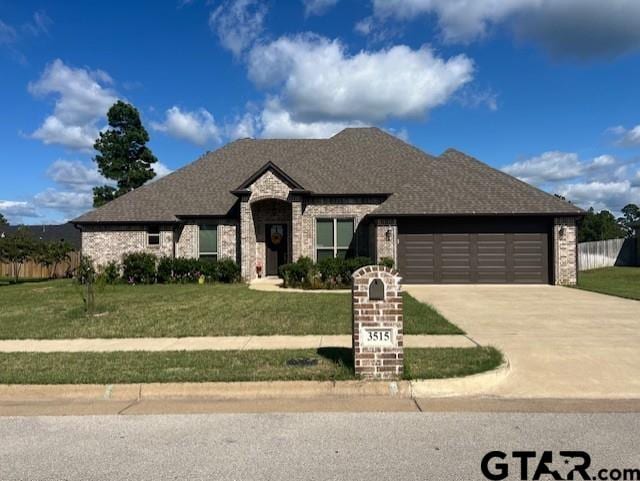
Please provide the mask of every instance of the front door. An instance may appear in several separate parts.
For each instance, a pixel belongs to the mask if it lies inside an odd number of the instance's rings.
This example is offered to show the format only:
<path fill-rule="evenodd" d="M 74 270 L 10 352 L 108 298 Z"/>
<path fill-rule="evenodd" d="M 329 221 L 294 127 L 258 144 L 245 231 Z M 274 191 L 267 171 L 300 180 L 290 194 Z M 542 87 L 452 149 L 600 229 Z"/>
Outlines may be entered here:
<path fill-rule="evenodd" d="M 266 276 L 277 276 L 278 274 L 279 267 L 287 262 L 287 247 L 288 243 L 287 234 L 287 226 L 284 224 L 268 224 L 265 226 L 266 230 L 265 234 L 266 246 Z"/>

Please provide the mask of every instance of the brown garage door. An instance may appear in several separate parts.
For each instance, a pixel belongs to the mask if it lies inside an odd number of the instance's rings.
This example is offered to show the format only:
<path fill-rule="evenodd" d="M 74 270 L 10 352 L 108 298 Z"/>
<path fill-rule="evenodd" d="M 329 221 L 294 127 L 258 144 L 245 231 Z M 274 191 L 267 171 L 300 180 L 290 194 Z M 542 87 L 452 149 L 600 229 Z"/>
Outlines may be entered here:
<path fill-rule="evenodd" d="M 548 233 L 550 229 L 550 222 L 544 219 L 504 218 L 443 218 L 407 218 L 400 220 L 398 227 L 399 236 L 398 267 L 405 283 L 549 283 Z"/>

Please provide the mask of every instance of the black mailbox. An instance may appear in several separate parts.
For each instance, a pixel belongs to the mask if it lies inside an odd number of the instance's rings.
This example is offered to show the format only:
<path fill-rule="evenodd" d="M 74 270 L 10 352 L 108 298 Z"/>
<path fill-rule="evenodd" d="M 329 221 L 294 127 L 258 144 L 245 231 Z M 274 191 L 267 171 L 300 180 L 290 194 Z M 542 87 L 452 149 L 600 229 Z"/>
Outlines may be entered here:
<path fill-rule="evenodd" d="M 378 278 L 374 278 L 369 287 L 369 300 L 384 300 L 384 284 L 382 280 Z"/>

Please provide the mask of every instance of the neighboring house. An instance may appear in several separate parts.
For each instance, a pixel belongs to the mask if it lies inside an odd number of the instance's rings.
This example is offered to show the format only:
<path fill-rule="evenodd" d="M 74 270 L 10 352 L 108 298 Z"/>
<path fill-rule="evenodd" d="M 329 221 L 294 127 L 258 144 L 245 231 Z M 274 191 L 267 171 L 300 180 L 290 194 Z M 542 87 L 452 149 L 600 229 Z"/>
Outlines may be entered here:
<path fill-rule="evenodd" d="M 81 248 L 81 235 L 80 231 L 73 223 L 69 222 L 68 223 L 56 225 L 45 225 L 5 226 L 0 226 L 0 238 L 9 235 L 22 228 L 26 228 L 33 239 L 40 240 L 47 242 L 66 241 L 78 252 Z"/>
<path fill-rule="evenodd" d="M 279 265 L 307 256 L 316 260 L 334 256 L 357 255 L 393 259 L 406 283 L 539 283 L 572 284 L 576 282 L 576 221 L 584 211 L 457 151 L 448 150 L 436 158 L 376 128 L 350 128 L 326 140 L 236 140 L 172 174 L 144 186 L 72 221 L 82 229 L 82 251 L 100 265 L 119 260 L 127 252 L 144 251 L 163 256 L 235 259 L 240 263 L 243 277 L 249 281 L 261 275 L 277 275 Z"/>

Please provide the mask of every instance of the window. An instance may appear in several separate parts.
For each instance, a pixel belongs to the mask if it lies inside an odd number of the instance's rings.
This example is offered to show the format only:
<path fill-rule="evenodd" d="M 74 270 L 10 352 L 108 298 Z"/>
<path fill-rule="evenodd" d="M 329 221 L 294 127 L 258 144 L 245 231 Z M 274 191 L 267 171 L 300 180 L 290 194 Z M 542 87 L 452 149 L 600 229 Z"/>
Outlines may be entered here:
<path fill-rule="evenodd" d="M 320 261 L 326 258 L 338 257 L 343 258 L 347 257 L 354 234 L 354 223 L 353 219 L 316 219 L 316 244 L 317 248 L 316 255 L 316 260 Z"/>
<path fill-rule="evenodd" d="M 199 230 L 199 258 L 202 260 L 209 260 L 213 261 L 217 259 L 217 225 L 200 225 Z"/>
<path fill-rule="evenodd" d="M 147 229 L 147 242 L 148 246 L 159 246 L 160 244 L 160 230 L 159 226 L 149 226 Z"/>

